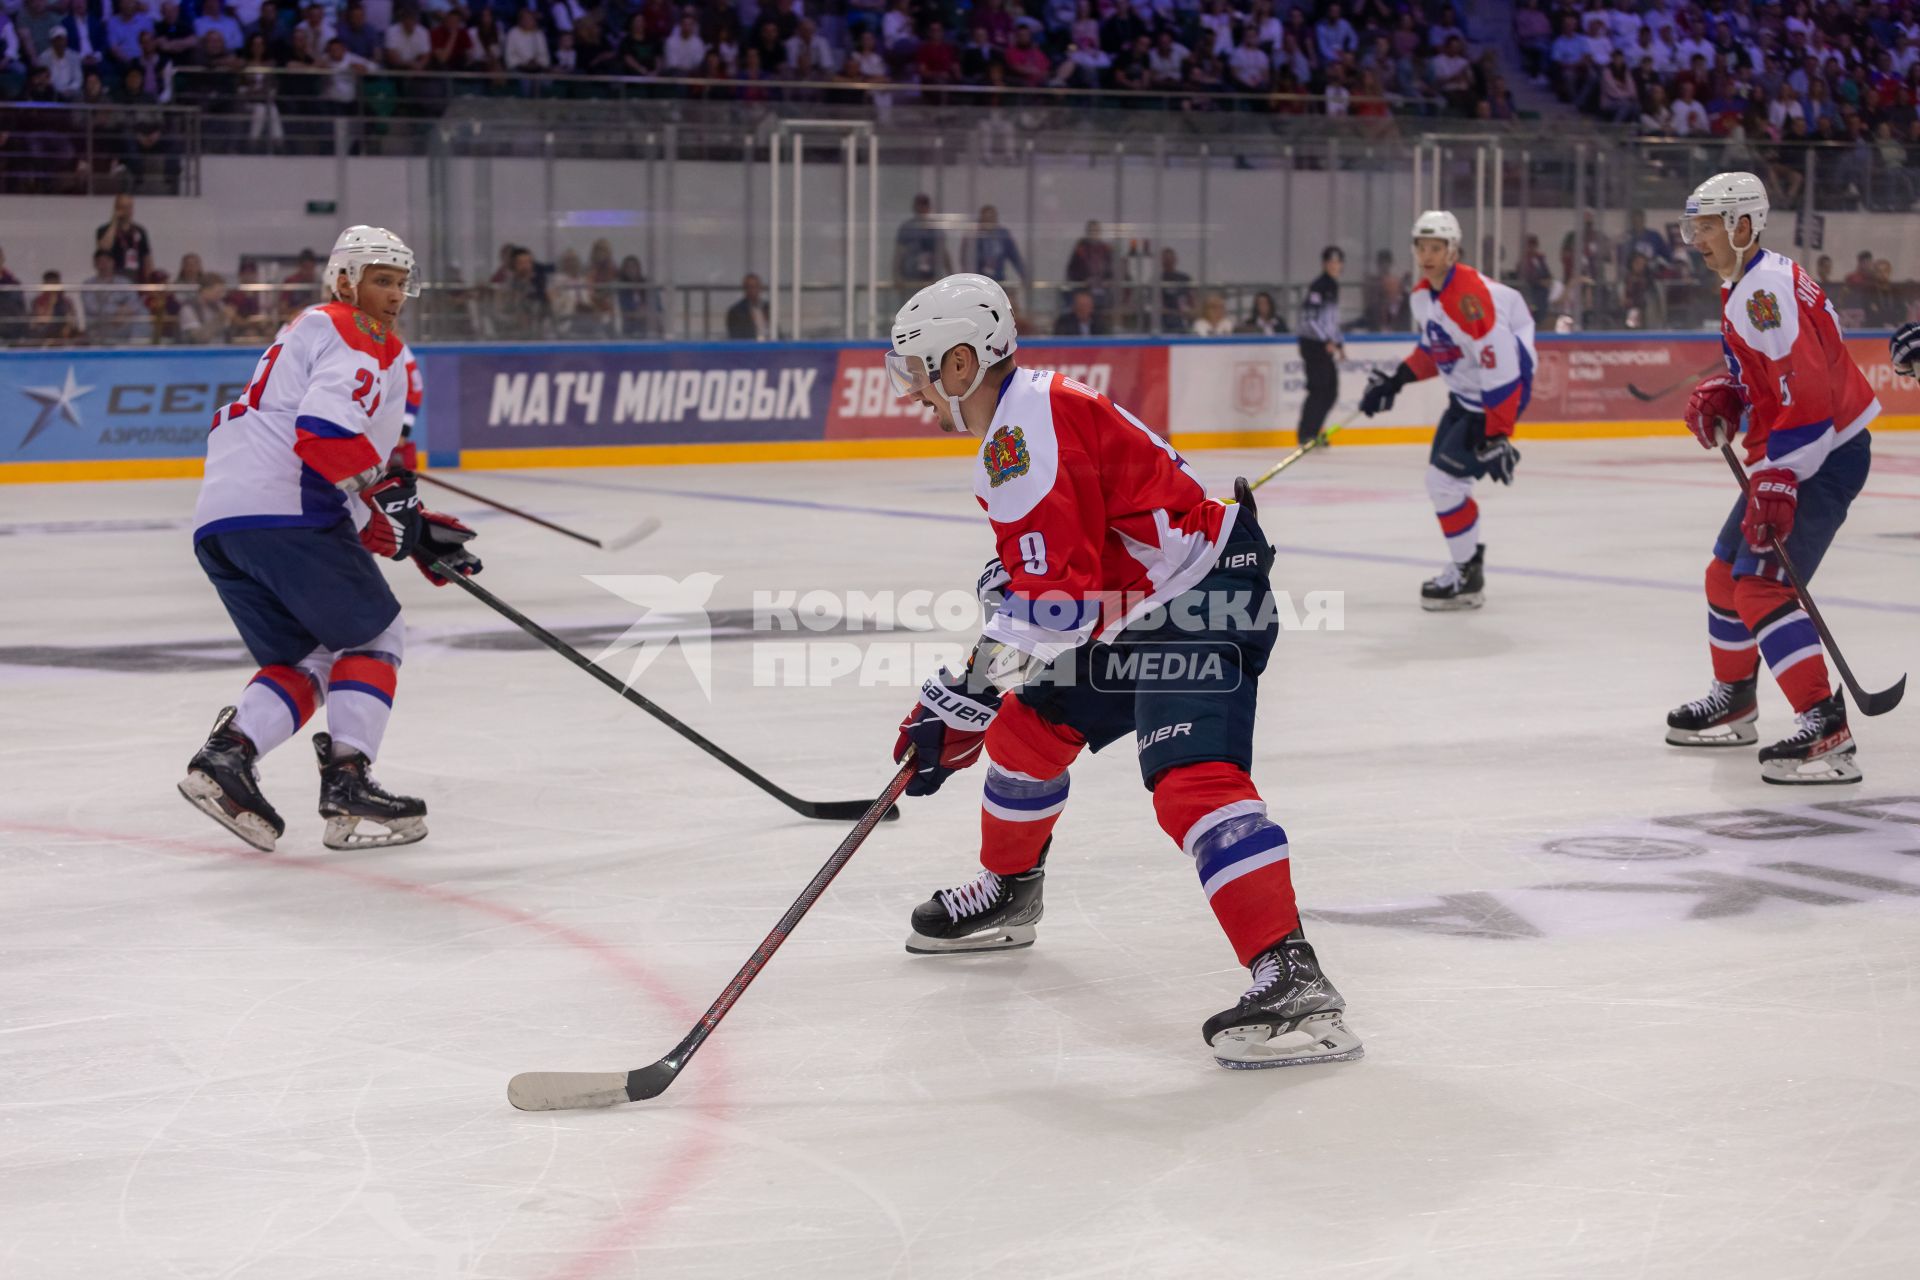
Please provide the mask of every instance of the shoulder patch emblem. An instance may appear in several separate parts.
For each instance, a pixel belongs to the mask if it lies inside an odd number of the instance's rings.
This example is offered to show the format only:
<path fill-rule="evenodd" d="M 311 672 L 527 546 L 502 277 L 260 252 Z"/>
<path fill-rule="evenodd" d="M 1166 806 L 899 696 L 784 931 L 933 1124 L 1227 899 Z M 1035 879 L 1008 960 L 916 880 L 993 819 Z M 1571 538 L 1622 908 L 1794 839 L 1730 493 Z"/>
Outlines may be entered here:
<path fill-rule="evenodd" d="M 1028 473 L 1032 464 L 1023 429 L 1017 426 L 1003 426 L 993 434 L 982 449 L 982 458 L 991 486 L 997 488 L 1009 481 Z"/>
<path fill-rule="evenodd" d="M 1782 316 L 1778 300 L 1771 292 L 1762 289 L 1754 291 L 1746 303 L 1747 318 L 1757 330 L 1762 331 L 1779 328 L 1782 323 Z"/>
<path fill-rule="evenodd" d="M 1476 323 L 1484 318 L 1485 312 L 1477 296 L 1470 293 L 1466 293 L 1461 296 L 1460 305 L 1461 313 L 1465 320 Z"/>

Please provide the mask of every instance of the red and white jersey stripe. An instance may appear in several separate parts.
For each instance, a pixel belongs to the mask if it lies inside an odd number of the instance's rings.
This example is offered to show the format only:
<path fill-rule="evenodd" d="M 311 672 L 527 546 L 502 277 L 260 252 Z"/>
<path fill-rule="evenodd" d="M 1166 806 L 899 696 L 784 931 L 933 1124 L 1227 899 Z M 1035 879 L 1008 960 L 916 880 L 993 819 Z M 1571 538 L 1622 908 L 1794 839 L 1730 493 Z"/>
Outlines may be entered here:
<path fill-rule="evenodd" d="M 1153 607 L 1190 588 L 1211 569 L 1230 530 L 1235 508 L 1209 498 L 1180 455 L 1168 442 L 1106 396 L 1053 371 L 1018 369 L 1003 386 L 999 403 L 978 454 L 974 490 L 994 529 L 998 553 L 1011 578 L 1005 603 L 986 627 L 986 635 L 1049 661 L 1094 636 L 1106 640 Z"/>

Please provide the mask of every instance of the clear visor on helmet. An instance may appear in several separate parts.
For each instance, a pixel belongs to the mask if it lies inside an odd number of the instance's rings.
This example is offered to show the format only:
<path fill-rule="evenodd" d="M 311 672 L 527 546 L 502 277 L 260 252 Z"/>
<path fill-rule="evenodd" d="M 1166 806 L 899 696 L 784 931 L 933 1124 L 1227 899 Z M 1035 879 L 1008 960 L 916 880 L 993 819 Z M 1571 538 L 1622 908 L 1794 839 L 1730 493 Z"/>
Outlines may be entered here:
<path fill-rule="evenodd" d="M 903 399 L 911 397 L 933 384 L 934 379 L 925 360 L 921 356 L 889 352 L 885 358 L 885 367 L 890 381 L 898 397 Z"/>
<path fill-rule="evenodd" d="M 1680 220 L 1679 227 L 1682 243 L 1690 248 L 1697 243 L 1700 231 L 1700 223 L 1703 218 L 1716 217 L 1717 215 L 1686 214 Z"/>

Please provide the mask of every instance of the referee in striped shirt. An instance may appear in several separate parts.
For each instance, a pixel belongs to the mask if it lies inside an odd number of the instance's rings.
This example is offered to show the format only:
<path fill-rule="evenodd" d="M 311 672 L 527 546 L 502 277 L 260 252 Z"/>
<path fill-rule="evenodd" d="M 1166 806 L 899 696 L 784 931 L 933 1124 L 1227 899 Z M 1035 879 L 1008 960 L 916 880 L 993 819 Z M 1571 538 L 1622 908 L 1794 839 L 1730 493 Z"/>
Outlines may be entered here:
<path fill-rule="evenodd" d="M 1303 446 L 1319 435 L 1338 394 L 1338 362 L 1345 357 L 1340 323 L 1339 280 L 1344 268 L 1344 252 L 1337 246 L 1328 246 L 1322 251 L 1322 273 L 1310 285 L 1303 300 L 1298 331 L 1307 387 L 1298 424 L 1298 442 Z"/>

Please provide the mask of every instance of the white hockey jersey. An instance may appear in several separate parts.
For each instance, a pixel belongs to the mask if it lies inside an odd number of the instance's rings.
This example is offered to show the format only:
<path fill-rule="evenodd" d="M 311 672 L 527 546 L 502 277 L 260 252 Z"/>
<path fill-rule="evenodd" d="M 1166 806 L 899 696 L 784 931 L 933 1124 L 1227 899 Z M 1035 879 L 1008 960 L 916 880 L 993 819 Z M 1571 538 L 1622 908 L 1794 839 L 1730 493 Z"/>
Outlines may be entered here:
<path fill-rule="evenodd" d="M 384 465 L 399 439 L 409 394 L 406 349 L 393 330 L 350 305 L 335 302 L 309 308 L 284 327 L 262 356 L 242 398 L 216 412 L 209 433 L 205 472 L 196 507 L 195 540 L 229 529 L 326 526 L 347 518 L 362 526 L 370 513 L 338 486 L 340 482 Z"/>
<path fill-rule="evenodd" d="M 1536 360 L 1534 320 L 1519 292 L 1464 265 L 1454 265 L 1436 292 L 1423 277 L 1410 295 L 1417 337 L 1416 351 L 1405 360 L 1419 380 L 1439 374 L 1454 398 L 1469 409 L 1485 412 L 1487 435 L 1509 435 L 1529 402 Z"/>

